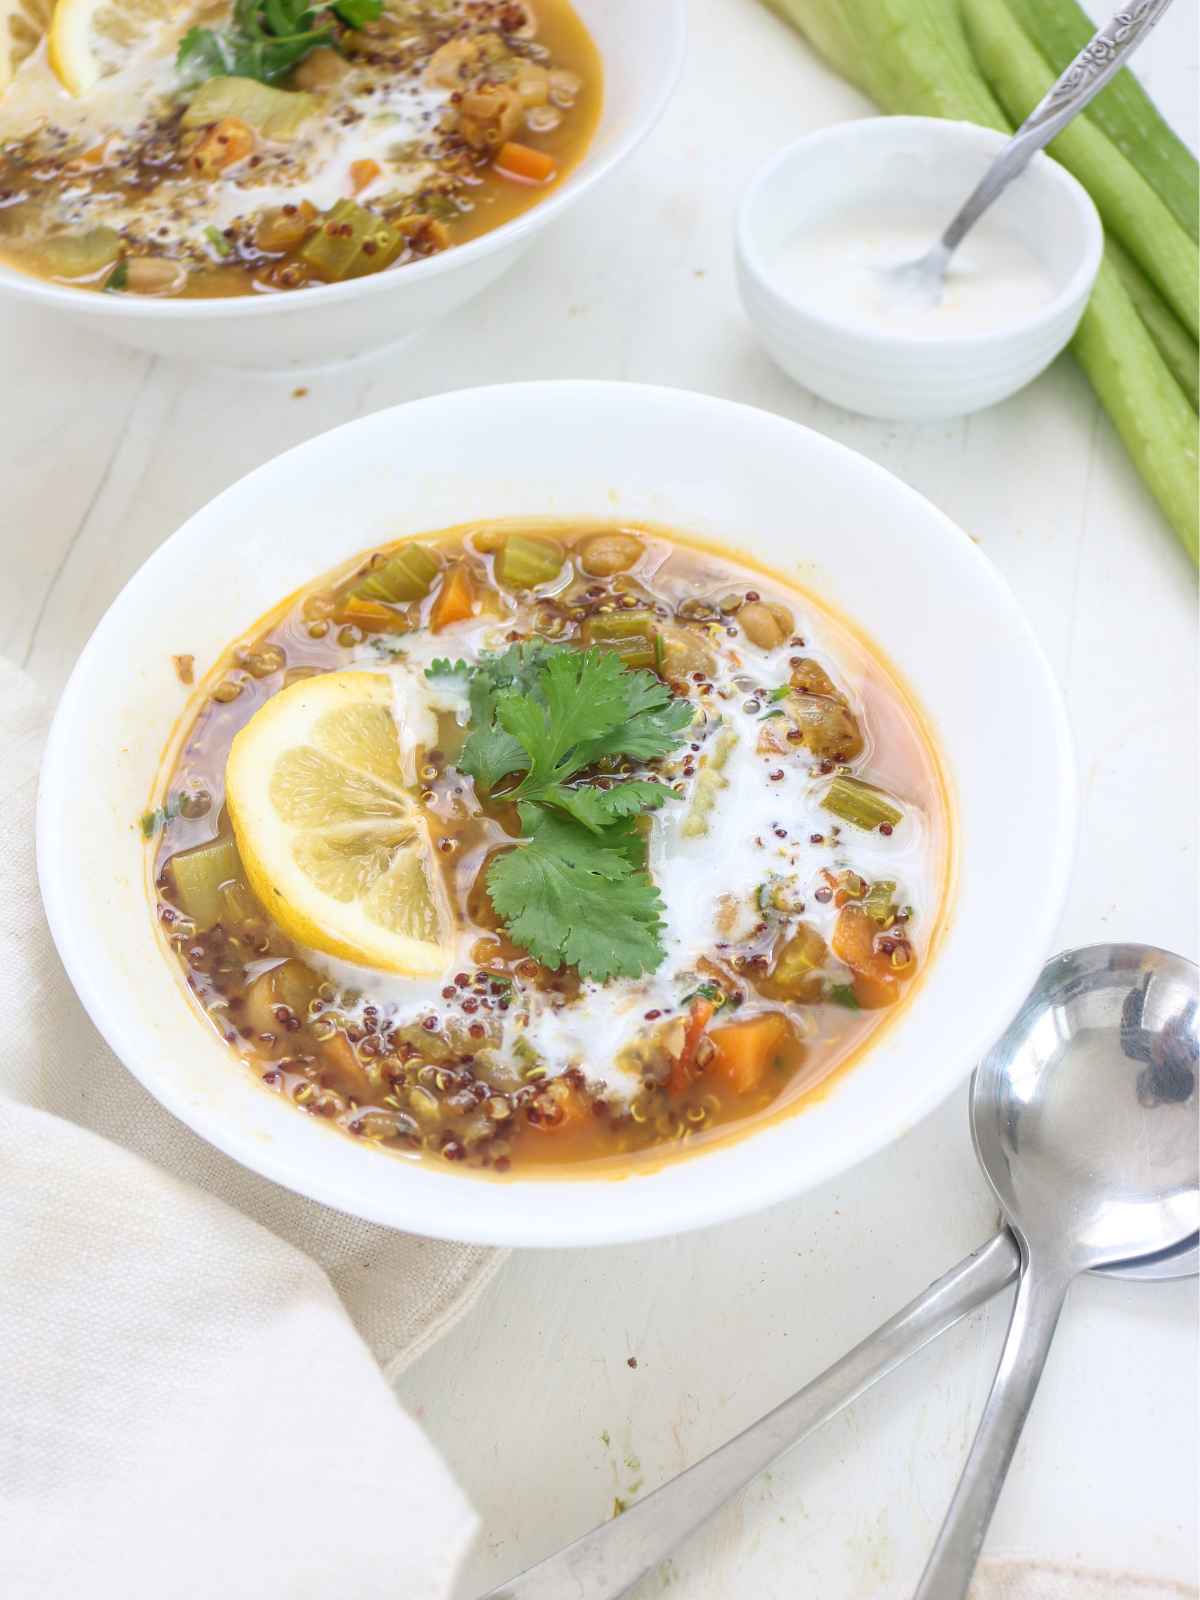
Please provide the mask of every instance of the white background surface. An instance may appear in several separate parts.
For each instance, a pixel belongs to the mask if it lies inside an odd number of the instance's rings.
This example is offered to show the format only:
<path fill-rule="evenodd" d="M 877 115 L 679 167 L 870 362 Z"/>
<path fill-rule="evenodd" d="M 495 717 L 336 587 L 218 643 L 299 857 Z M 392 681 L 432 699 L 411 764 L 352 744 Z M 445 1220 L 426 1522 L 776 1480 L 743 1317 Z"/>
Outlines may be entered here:
<path fill-rule="evenodd" d="M 403 353 L 304 382 L 230 378 L 152 361 L 23 311 L 0 308 L 0 482 L 3 486 L 0 646 L 55 694 L 89 632 L 123 582 L 168 533 L 218 490 L 267 457 L 339 422 L 423 393 L 515 378 L 591 376 L 653 381 L 710 391 L 792 416 L 870 455 L 927 494 L 974 536 L 1016 588 L 1062 681 L 1078 743 L 1084 807 L 1079 857 L 1059 945 L 1131 938 L 1196 954 L 1194 592 L 1191 572 L 1069 357 L 1015 400 L 964 421 L 918 427 L 864 421 L 826 407 L 784 379 L 756 348 L 733 293 L 732 211 L 747 179 L 775 148 L 804 131 L 867 109 L 754 0 L 694 0 L 686 79 L 663 124 L 627 169 L 573 214 L 498 287 Z M 714 1447 L 806 1380 L 991 1232 L 995 1215 L 971 1154 L 962 1093 L 901 1143 L 837 1183 L 759 1218 L 648 1247 L 515 1257 L 472 1316 L 401 1380 L 401 1398 L 424 1422 L 480 1508 L 487 1530 L 460 1590 L 464 1598 L 512 1573 Z M 1193 1285 L 1138 1286 L 1087 1281 L 1074 1292 L 989 1542 L 989 1554 L 1087 1567 L 1111 1575 L 1107 1596 L 1192 1592 L 1196 1577 L 1196 1380 Z M 701 1599 L 887 1600 L 909 1594 L 947 1502 L 993 1371 L 1007 1307 L 999 1304 L 969 1321 L 766 1476 L 638 1592 Z M 1143 78 L 1176 124 L 1195 141 L 1197 18 L 1188 2 L 1170 13 L 1142 55 Z M 383 1562 L 404 1558 L 376 1529 Z"/>

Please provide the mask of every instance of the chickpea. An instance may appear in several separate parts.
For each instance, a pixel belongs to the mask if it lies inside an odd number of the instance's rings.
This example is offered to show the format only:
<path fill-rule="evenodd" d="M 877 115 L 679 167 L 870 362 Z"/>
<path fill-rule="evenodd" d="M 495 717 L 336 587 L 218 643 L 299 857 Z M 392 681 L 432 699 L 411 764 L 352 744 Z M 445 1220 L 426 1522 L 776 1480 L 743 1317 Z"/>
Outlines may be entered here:
<path fill-rule="evenodd" d="M 127 292 L 146 295 L 166 295 L 178 293 L 186 283 L 186 268 L 179 262 L 163 257 L 127 257 L 124 287 Z"/>
<path fill-rule="evenodd" d="M 744 605 L 738 614 L 738 619 L 748 639 L 758 647 L 768 650 L 776 648 L 791 636 L 794 624 L 793 615 L 787 607 L 777 604 L 753 601 Z"/>
<path fill-rule="evenodd" d="M 810 658 L 801 658 L 793 662 L 791 674 L 791 683 L 797 689 L 806 693 L 819 695 L 838 700 L 842 698 L 829 676 L 819 664 Z"/>
<path fill-rule="evenodd" d="M 508 532 L 497 527 L 489 527 L 485 526 L 474 531 L 471 536 L 471 543 L 476 552 L 480 554 L 496 554 L 502 549 L 509 536 Z"/>
<path fill-rule="evenodd" d="M 265 212 L 257 223 L 255 231 L 255 241 L 258 248 L 269 253 L 285 254 L 303 243 L 310 229 L 316 211 L 307 201 L 300 204 L 273 208 Z"/>
<path fill-rule="evenodd" d="M 298 90 L 319 91 L 334 87 L 350 69 L 349 64 L 339 52 L 329 47 L 322 46 L 312 51 L 292 72 L 291 86 Z"/>
<path fill-rule="evenodd" d="M 596 533 L 585 538 L 577 547 L 581 568 L 590 576 L 607 577 L 630 570 L 641 557 L 644 548 L 640 537 L 628 532 L 615 531 Z"/>

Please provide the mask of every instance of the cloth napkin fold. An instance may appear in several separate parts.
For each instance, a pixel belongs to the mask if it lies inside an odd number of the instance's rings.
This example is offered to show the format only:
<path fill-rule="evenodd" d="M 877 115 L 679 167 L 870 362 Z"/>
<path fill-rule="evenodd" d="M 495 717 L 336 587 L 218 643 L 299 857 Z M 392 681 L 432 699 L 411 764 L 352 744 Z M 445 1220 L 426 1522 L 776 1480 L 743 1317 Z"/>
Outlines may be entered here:
<path fill-rule="evenodd" d="M 51 941 L 37 890 L 33 825 L 37 767 L 49 717 L 28 678 L 0 660 L 0 1015 L 5 1021 L 0 1063 L 0 1592 L 9 1600 L 62 1597 L 295 1600 L 342 1595 L 430 1600 L 445 1593 L 474 1528 L 472 1512 L 430 1445 L 396 1403 L 386 1381 L 440 1336 L 473 1302 L 503 1260 L 504 1253 L 420 1239 L 343 1216 L 252 1174 L 200 1140 L 159 1106 L 105 1047 L 70 988 Z"/>

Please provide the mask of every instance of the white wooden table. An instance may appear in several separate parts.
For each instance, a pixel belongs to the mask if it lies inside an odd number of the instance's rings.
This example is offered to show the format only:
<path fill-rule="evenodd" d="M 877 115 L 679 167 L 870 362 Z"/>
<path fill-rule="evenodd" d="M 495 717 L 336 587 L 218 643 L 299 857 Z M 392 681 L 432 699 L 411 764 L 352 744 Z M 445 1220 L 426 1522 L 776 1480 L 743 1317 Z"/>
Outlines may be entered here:
<path fill-rule="evenodd" d="M 687 77 L 663 124 L 629 167 L 569 218 L 510 278 L 403 354 L 307 382 L 235 380 L 152 361 L 25 311 L 0 313 L 0 577 L 0 647 L 55 693 L 113 594 L 166 535 L 213 494 L 266 458 L 341 421 L 428 392 L 516 378 L 592 376 L 651 381 L 705 390 L 779 411 L 869 454 L 926 493 L 969 531 L 1017 590 L 1060 677 L 1079 745 L 1084 825 L 1061 946 L 1121 937 L 1196 952 L 1194 595 L 1190 570 L 1069 358 L 1015 400 L 967 420 L 920 427 L 864 421 L 827 407 L 782 378 L 754 345 L 736 300 L 731 267 L 732 211 L 750 174 L 774 149 L 803 131 L 868 109 L 753 0 L 696 0 Z M 508 1575 L 698 1458 L 794 1389 L 990 1233 L 995 1214 L 972 1158 L 962 1093 L 899 1144 L 840 1181 L 761 1217 L 652 1246 L 514 1257 L 474 1314 L 401 1381 L 401 1398 L 424 1422 L 480 1508 L 486 1531 L 460 1589 L 465 1598 Z M 1104 1576 L 1087 1600 L 1150 1600 L 1193 1592 L 1196 1575 L 1195 1287 L 1084 1282 L 1075 1291 L 988 1544 L 991 1556 L 1090 1568 Z M 981 1312 L 763 1478 L 638 1592 L 699 1600 L 884 1600 L 909 1594 L 952 1489 L 992 1373 L 1008 1306 Z M 1194 139 L 1197 33 L 1195 7 L 1182 5 L 1165 22 L 1142 57 L 1144 77 L 1168 114 Z M 980 1593 L 1033 1595 L 1001 1564 Z"/>

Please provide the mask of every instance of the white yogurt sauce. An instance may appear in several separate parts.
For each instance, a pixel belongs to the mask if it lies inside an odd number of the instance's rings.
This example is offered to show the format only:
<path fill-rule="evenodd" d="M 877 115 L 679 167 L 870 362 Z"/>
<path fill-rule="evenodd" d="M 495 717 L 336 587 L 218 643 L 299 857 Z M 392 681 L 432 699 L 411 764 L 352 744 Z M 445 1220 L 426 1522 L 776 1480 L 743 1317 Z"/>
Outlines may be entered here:
<path fill-rule="evenodd" d="M 837 820 L 819 804 L 829 780 L 791 751 L 774 760 L 756 748 L 764 726 L 761 709 L 747 712 L 746 676 L 769 687 L 786 681 L 788 650 L 759 651 L 742 639 L 719 649 L 707 736 L 693 734 L 707 754 L 721 737 L 733 741 L 722 770 L 723 780 L 704 835 L 688 838 L 683 829 L 694 785 L 655 814 L 648 863 L 663 900 L 665 958 L 655 972 L 638 979 L 585 984 L 572 1004 L 530 988 L 504 1016 L 501 1054 L 510 1057 L 520 1037 L 543 1058 L 552 1076 L 575 1064 L 605 1080 L 612 1095 L 627 1099 L 638 1091 L 641 1076 L 614 1066 L 618 1053 L 646 1028 L 646 1011 L 679 1014 L 680 1001 L 703 979 L 695 964 L 713 949 L 722 903 L 731 897 L 738 903 L 728 939 L 733 945 L 757 919 L 754 893 L 769 877 L 795 878 L 807 893 L 805 919 L 829 938 L 837 910 L 811 898 L 821 869 L 850 867 L 871 881 L 885 876 L 898 882 L 901 898 L 915 908 L 918 937 L 937 903 L 939 866 L 929 819 L 904 795 L 905 822 L 889 837 L 843 825 L 840 844 L 828 843 Z M 469 716 L 465 693 L 456 681 L 425 679 L 424 669 L 434 657 L 475 659 L 481 651 L 503 649 L 508 620 L 464 623 L 436 636 L 419 633 L 403 640 L 404 658 L 389 665 L 368 644 L 358 647 L 356 665 L 392 675 L 397 716 L 415 729 L 435 710 L 451 711 L 463 725 Z M 403 1025 L 444 1010 L 441 988 L 456 970 L 476 968 L 470 952 L 479 930 L 463 927 L 444 977 L 417 982 L 365 969 L 310 951 L 305 958 L 343 988 L 356 991 Z M 857 686 L 823 644 L 820 624 L 811 613 L 796 619 L 806 641 L 804 654 L 817 660 L 855 701 Z"/>
<path fill-rule="evenodd" d="M 956 252 L 949 267 L 941 300 L 932 306 L 887 279 L 888 269 L 919 259 L 939 237 L 948 219 L 944 207 L 882 209 L 876 205 L 849 209 L 797 231 L 784 244 L 776 258 L 774 276 L 787 294 L 840 322 L 894 334 L 935 339 L 989 333 L 1023 321 L 1054 298 L 1059 289 L 1051 275 L 1026 242 L 992 212 L 982 217 Z"/>

